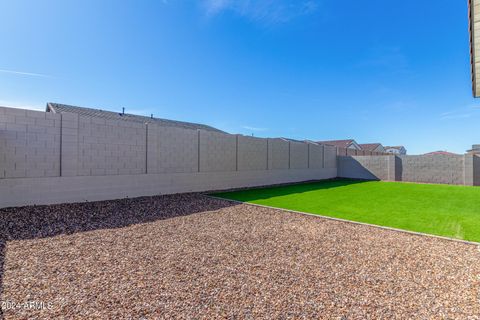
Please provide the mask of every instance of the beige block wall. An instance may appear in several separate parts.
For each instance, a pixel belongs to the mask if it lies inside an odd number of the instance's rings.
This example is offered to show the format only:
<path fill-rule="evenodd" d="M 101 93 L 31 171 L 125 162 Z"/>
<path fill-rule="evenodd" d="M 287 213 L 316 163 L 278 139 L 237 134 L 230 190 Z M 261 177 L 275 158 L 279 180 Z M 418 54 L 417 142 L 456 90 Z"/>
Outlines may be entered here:
<path fill-rule="evenodd" d="M 313 180 L 328 179 L 336 176 L 336 169 L 324 169 L 312 170 L 306 169 L 290 170 L 264 170 L 217 172 L 175 173 L 130 175 L 90 176 L 39 178 L 0 179 L 0 207 L 62 203 L 106 200 L 122 198 L 176 193 L 206 191 L 259 186 Z"/>
<path fill-rule="evenodd" d="M 303 169 L 308 168 L 308 143 L 290 141 L 290 168 L 293 169 Z"/>
<path fill-rule="evenodd" d="M 322 145 L 313 144 L 309 144 L 309 159 L 308 164 L 309 168 L 316 169 L 318 169 L 323 168 L 324 164 L 324 146 Z"/>
<path fill-rule="evenodd" d="M 399 160 L 401 165 L 400 167 L 399 180 L 403 181 L 418 182 L 431 183 L 450 184 L 463 185 L 465 181 L 464 169 L 465 159 L 464 155 L 420 155 L 416 156 L 412 155 L 403 155 L 397 157 Z"/>
<path fill-rule="evenodd" d="M 149 126 L 149 130 L 156 131 L 157 135 L 155 140 L 157 144 L 156 149 L 156 154 L 152 154 L 156 159 L 157 163 L 156 165 L 157 169 L 155 173 L 181 173 L 198 172 L 198 139 L 199 139 L 197 130 L 193 130 L 173 127 L 164 127 L 158 126 L 153 130 L 153 126 Z"/>
<path fill-rule="evenodd" d="M 6 108 L 0 108 L 0 207 L 11 205 L 38 204 L 118 198 L 150 194 L 224 189 L 330 178 L 336 177 L 336 148 L 300 142 L 290 142 L 283 139 L 265 139 L 206 131 L 143 124 L 127 121 L 117 121 L 68 113 L 58 114 Z"/>
<path fill-rule="evenodd" d="M 78 138 L 78 165 L 77 169 L 78 175 L 84 176 L 134 174 L 146 173 L 146 125 L 138 123 L 127 121 L 108 120 L 100 118 L 81 116 L 79 117 Z"/>
<path fill-rule="evenodd" d="M 237 138 L 238 147 L 237 151 L 238 163 L 238 167 L 237 167 L 239 171 L 262 170 L 268 170 L 268 140 L 260 138 L 238 135 Z"/>
<path fill-rule="evenodd" d="M 324 145 L 324 168 L 337 168 L 337 152 L 336 154 L 337 149 L 336 147 L 328 145 Z"/>
<path fill-rule="evenodd" d="M 338 176 L 346 178 L 387 180 L 392 181 L 401 181 L 427 183 L 433 183 L 457 185 L 474 185 L 475 178 L 471 175 L 476 172 L 476 167 L 472 156 L 466 155 L 423 155 L 415 156 L 404 155 L 400 156 L 388 155 L 383 155 L 379 156 L 338 156 Z"/>
<path fill-rule="evenodd" d="M 371 180 L 395 180 L 395 175 L 391 176 L 390 169 L 391 164 L 390 163 L 392 156 L 338 156 L 338 176 L 344 178 L 362 179 Z"/>
<path fill-rule="evenodd" d="M 234 135 L 220 133 L 211 131 L 199 130 L 200 156 L 200 172 L 213 172 L 236 171 L 236 144 L 237 137 Z"/>
<path fill-rule="evenodd" d="M 473 155 L 473 185 L 476 186 L 480 186 L 480 155 Z"/>
<path fill-rule="evenodd" d="M 60 175 L 60 149 L 61 119 L 59 115 L 49 114 L 43 112 L 0 107 L 0 178 L 41 177 L 52 177 Z"/>
<path fill-rule="evenodd" d="M 269 169 L 275 170 L 284 169 L 289 169 L 289 142 L 283 139 L 277 138 L 272 139 L 268 139 L 269 151 Z"/>

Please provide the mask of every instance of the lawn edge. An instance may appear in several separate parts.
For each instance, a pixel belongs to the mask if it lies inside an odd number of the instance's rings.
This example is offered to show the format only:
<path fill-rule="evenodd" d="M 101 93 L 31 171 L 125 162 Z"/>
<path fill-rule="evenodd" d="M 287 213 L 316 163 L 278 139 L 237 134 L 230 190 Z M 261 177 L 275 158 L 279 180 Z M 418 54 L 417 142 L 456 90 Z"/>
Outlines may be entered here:
<path fill-rule="evenodd" d="M 259 207 L 264 208 L 275 209 L 287 212 L 299 214 L 321 218 L 340 222 L 344 222 L 359 225 L 367 226 L 387 230 L 405 233 L 413 235 L 430 237 L 442 240 L 452 241 L 461 243 L 469 245 L 473 245 L 477 246 L 480 252 L 480 242 L 471 241 L 467 240 L 451 238 L 449 237 L 431 234 L 413 231 L 407 230 L 391 227 L 378 225 L 362 222 L 355 221 L 316 214 L 288 209 L 258 204 L 246 202 L 230 199 L 218 197 L 206 194 L 202 194 L 206 197 L 218 200 L 229 201 L 236 203 Z"/>

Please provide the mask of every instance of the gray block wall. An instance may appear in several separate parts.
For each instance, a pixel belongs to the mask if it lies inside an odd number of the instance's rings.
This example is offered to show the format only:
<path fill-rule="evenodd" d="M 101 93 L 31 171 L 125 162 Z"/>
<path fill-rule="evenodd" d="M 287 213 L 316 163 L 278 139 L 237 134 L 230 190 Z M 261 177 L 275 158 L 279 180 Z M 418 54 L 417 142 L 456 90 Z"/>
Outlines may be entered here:
<path fill-rule="evenodd" d="M 308 152 L 308 148 L 309 144 L 305 143 L 290 141 L 290 169 L 304 169 L 308 168 L 308 161 L 309 157 Z"/>
<path fill-rule="evenodd" d="M 324 167 L 324 146 L 322 145 L 315 144 L 309 143 L 308 148 L 309 148 L 308 153 L 309 157 L 308 162 L 308 167 L 314 169 L 319 169 Z"/>
<path fill-rule="evenodd" d="M 464 184 L 464 155 L 423 155 L 415 156 L 411 156 L 398 156 L 401 163 L 400 181 L 419 182 L 462 185 Z"/>
<path fill-rule="evenodd" d="M 282 169 L 289 169 L 289 165 L 290 159 L 289 160 L 290 147 L 289 142 L 283 139 L 276 138 L 274 139 L 268 139 L 269 151 L 269 169 L 277 170 Z"/>
<path fill-rule="evenodd" d="M 324 145 L 324 168 L 337 168 L 337 148 L 333 146 L 328 145 Z"/>
<path fill-rule="evenodd" d="M 199 162 L 198 131 L 187 129 L 171 127 L 164 127 L 149 125 L 148 129 L 156 133 L 148 143 L 149 146 L 154 145 L 153 156 L 156 161 L 155 169 L 150 172 L 154 173 L 184 173 L 197 172 L 199 167 Z"/>
<path fill-rule="evenodd" d="M 51 114 L 27 110 L 6 108 L 0 107 L 0 178 L 39 177 L 52 177 L 60 175 L 61 122 L 60 115 Z"/>
<path fill-rule="evenodd" d="M 476 154 L 478 155 L 473 155 L 473 183 L 472 185 L 476 186 L 480 186 L 480 155 Z"/>
<path fill-rule="evenodd" d="M 30 204 L 44 204 L 76 201 L 99 200 L 166 193 L 213 190 L 332 178 L 337 176 L 335 147 L 276 139 L 265 139 L 206 131 L 106 119 L 69 113 L 58 114 L 5 108 L 0 109 L 0 207 Z"/>
<path fill-rule="evenodd" d="M 395 166 L 394 156 L 338 156 L 338 176 L 344 178 L 348 178 L 372 180 L 384 180 L 388 181 L 395 180 L 395 175 L 392 176 L 391 166 Z"/>
<path fill-rule="evenodd" d="M 146 172 L 146 125 L 128 121 L 124 121 L 108 120 L 94 117 L 78 116 L 78 154 L 77 175 L 84 176 L 110 175 L 129 174 L 141 174 Z"/>
<path fill-rule="evenodd" d="M 361 156 L 354 150 L 337 149 L 333 146 L 293 141 L 279 138 L 265 139 L 200 130 L 195 130 L 123 121 L 115 121 L 69 113 L 57 114 L 0 107 L 0 207 L 29 204 L 43 204 L 73 201 L 98 200 L 166 193 L 215 190 L 340 177 L 367 179 L 474 185 L 480 185 L 480 156 L 471 154 L 463 156 Z"/>
<path fill-rule="evenodd" d="M 246 136 L 242 136 L 238 135 L 237 138 L 238 161 L 237 168 L 239 171 L 260 170 L 268 170 L 268 140 L 264 139 Z"/>
<path fill-rule="evenodd" d="M 200 156 L 200 172 L 215 172 L 236 171 L 237 163 L 236 165 L 237 150 L 236 152 L 237 137 L 233 135 L 209 131 L 201 130 L 199 132 Z"/>
<path fill-rule="evenodd" d="M 403 155 L 401 156 L 384 155 L 380 156 L 338 156 L 338 177 L 376 180 L 400 181 L 460 185 L 476 185 L 479 181 L 480 163 L 477 156 L 469 155 L 441 155 L 413 156 Z"/>

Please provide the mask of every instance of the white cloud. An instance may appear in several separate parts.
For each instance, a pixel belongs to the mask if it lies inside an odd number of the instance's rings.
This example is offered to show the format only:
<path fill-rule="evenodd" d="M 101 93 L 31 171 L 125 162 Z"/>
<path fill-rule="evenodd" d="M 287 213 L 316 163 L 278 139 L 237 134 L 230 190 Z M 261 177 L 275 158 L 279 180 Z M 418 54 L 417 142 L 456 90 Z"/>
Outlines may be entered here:
<path fill-rule="evenodd" d="M 282 23 L 287 22 L 297 17 L 304 15 L 311 14 L 317 11 L 320 5 L 320 0 L 305 0 L 303 1 L 293 0 L 216 0 L 203 0 L 205 10 L 208 16 L 215 16 L 221 14 L 222 12 L 229 11 L 254 21 L 270 24 Z"/>
<path fill-rule="evenodd" d="M 50 78 L 51 76 L 49 75 L 37 73 L 20 71 L 3 69 L 0 69 L 0 73 L 3 73 L 17 75 L 28 76 L 39 77 Z"/>
<path fill-rule="evenodd" d="M 269 129 L 267 128 L 256 127 L 248 126 L 243 126 L 242 128 L 247 130 L 254 131 L 266 131 Z"/>
<path fill-rule="evenodd" d="M 467 106 L 462 108 L 452 109 L 454 110 L 444 112 L 439 115 L 441 120 L 463 119 L 479 116 L 480 114 L 480 106 L 478 105 L 469 105 Z"/>

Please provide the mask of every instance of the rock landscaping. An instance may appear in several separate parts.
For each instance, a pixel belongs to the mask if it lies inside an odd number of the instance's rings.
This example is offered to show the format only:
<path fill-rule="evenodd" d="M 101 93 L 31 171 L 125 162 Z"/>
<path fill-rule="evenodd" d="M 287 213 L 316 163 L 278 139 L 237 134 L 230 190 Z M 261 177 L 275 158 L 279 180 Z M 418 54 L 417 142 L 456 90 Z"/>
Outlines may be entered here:
<path fill-rule="evenodd" d="M 479 246 L 326 219 L 209 198 L 200 194 L 185 194 L 87 203 L 0 209 L 0 295 L 5 319 L 55 318 L 140 319 L 178 318 L 191 319 L 236 318 L 257 319 L 261 318 L 388 319 L 434 318 L 473 319 L 480 316 L 480 253 Z"/>

